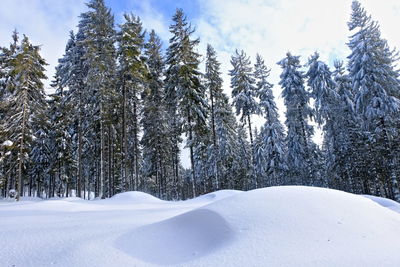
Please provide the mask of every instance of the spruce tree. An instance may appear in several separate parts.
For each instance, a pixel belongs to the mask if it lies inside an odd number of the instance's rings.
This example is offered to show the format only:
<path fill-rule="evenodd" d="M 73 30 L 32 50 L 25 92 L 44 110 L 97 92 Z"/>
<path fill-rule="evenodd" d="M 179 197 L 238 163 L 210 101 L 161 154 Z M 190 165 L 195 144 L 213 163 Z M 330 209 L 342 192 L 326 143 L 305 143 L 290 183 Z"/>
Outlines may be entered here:
<path fill-rule="evenodd" d="M 394 154 L 395 149 L 393 142 L 394 134 L 396 131 L 394 123 L 396 114 L 399 109 L 399 99 L 397 98 L 400 87 L 399 78 L 399 74 L 395 67 L 395 53 L 389 48 L 386 40 L 382 39 L 378 23 L 374 21 L 367 14 L 358 1 L 353 1 L 351 18 L 348 24 L 349 30 L 354 32 L 350 39 L 348 45 L 351 51 L 348 63 L 349 74 L 352 80 L 352 86 L 355 93 L 355 104 L 356 112 L 360 114 L 363 124 L 364 129 L 368 132 L 368 138 L 372 141 L 371 148 L 375 157 L 374 164 L 374 168 L 377 172 L 372 175 L 382 177 L 381 181 L 385 186 L 389 188 L 388 196 L 396 200 L 400 201 L 400 191 L 396 172 L 397 158 Z M 370 177 L 374 183 L 379 182 L 374 179 L 374 177 Z M 367 190 L 380 190 L 380 187 Z"/>
<path fill-rule="evenodd" d="M 153 30 L 150 33 L 149 39 L 145 46 L 145 50 L 146 62 L 149 70 L 148 79 L 148 87 L 144 92 L 144 102 L 142 122 L 143 128 L 143 135 L 141 141 L 143 148 L 143 175 L 149 179 L 154 179 L 154 191 L 158 197 L 167 198 L 167 185 L 169 184 L 168 177 L 173 175 L 173 171 L 169 162 L 169 157 L 171 145 L 169 142 L 168 134 L 167 109 L 166 111 L 165 95 L 163 79 L 163 75 L 165 68 L 164 61 L 161 50 L 162 46 L 160 39 Z"/>
<path fill-rule="evenodd" d="M 12 92 L 9 109 L 6 116 L 7 116 L 5 131 L 7 135 L 7 140 L 11 140 L 13 144 L 13 149 L 17 155 L 17 178 L 15 188 L 17 191 L 17 201 L 23 195 L 23 191 L 25 180 L 26 169 L 29 168 L 29 155 L 31 151 L 35 132 L 35 118 L 39 118 L 40 112 L 45 109 L 46 105 L 42 79 L 46 79 L 44 72 L 46 63 L 39 53 L 39 46 L 34 46 L 29 42 L 28 37 L 24 36 L 15 54 L 11 59 L 10 64 L 10 70 L 11 78 L 7 85 L 7 90 Z"/>
<path fill-rule="evenodd" d="M 199 39 L 192 39 L 193 30 L 186 20 L 186 17 L 181 9 L 178 9 L 173 17 L 174 24 L 170 26 L 170 30 L 173 36 L 170 40 L 170 44 L 167 50 L 167 64 L 168 68 L 166 74 L 167 98 L 171 116 L 179 116 L 180 119 L 173 118 L 172 124 L 174 149 L 175 158 L 179 155 L 178 143 L 180 134 L 185 133 L 187 137 L 186 145 L 190 151 L 190 157 L 192 173 L 192 191 L 194 197 L 196 194 L 196 188 L 195 159 L 194 150 L 196 143 L 200 141 L 206 127 L 207 110 L 208 106 L 205 95 L 205 88 L 201 83 L 201 74 L 199 70 L 200 56 L 195 50 L 199 42 Z M 176 168 L 179 164 L 179 160 L 175 160 Z"/>
<path fill-rule="evenodd" d="M 258 104 L 256 100 L 257 94 L 255 84 L 255 80 L 250 60 L 247 56 L 243 50 L 239 53 L 237 49 L 234 56 L 232 56 L 231 61 L 233 68 L 230 72 L 233 103 L 236 109 L 236 115 L 240 115 L 240 122 L 247 124 L 250 139 L 250 143 L 252 152 L 252 160 L 254 156 L 253 131 L 252 133 L 251 115 L 258 114 L 260 113 L 260 109 Z M 257 182 L 256 177 L 252 173 L 253 179 L 253 187 L 257 187 Z M 251 164 L 252 167 L 255 164 Z"/>
<path fill-rule="evenodd" d="M 286 108 L 287 144 L 287 156 L 288 174 L 291 179 L 290 183 L 294 184 L 313 185 L 315 181 L 315 151 L 316 147 L 311 139 L 313 132 L 313 128 L 308 121 L 313 115 L 313 111 L 309 105 L 310 94 L 306 90 L 304 86 L 304 73 L 299 69 L 301 68 L 299 56 L 294 56 L 288 53 L 285 58 L 278 62 L 283 70 L 280 76 L 281 79 L 279 83 L 283 89 L 282 94 Z"/>
<path fill-rule="evenodd" d="M 218 140 L 217 136 L 216 115 L 216 109 L 217 105 L 221 106 L 221 103 L 216 102 L 223 102 L 223 96 L 222 81 L 220 69 L 220 63 L 217 61 L 215 49 L 209 44 L 207 46 L 206 62 L 206 66 L 205 77 L 207 90 L 209 95 L 210 103 L 210 116 L 209 120 L 211 132 L 212 143 L 209 147 L 209 158 L 213 158 L 212 162 L 212 166 L 210 166 L 213 171 L 212 175 L 215 180 L 215 184 L 214 188 L 218 191 L 220 182 L 219 180 L 220 168 L 218 160 L 219 148 Z"/>
<path fill-rule="evenodd" d="M 256 137 L 255 152 L 255 160 L 256 170 L 259 176 L 260 181 L 260 186 L 280 185 L 284 174 L 287 168 L 285 156 L 286 152 L 284 129 L 278 117 L 278 111 L 272 90 L 273 86 L 267 80 L 270 74 L 270 70 L 266 66 L 261 56 L 257 53 L 255 68 L 255 76 L 257 83 L 257 91 L 260 102 L 259 104 L 265 119 L 265 123 Z"/>
<path fill-rule="evenodd" d="M 143 53 L 145 32 L 143 30 L 142 24 L 139 17 L 125 14 L 125 22 L 120 27 L 121 29 L 118 35 L 118 49 L 119 69 L 118 73 L 120 81 L 119 80 L 120 93 L 122 98 L 121 109 L 122 124 L 121 135 L 121 142 L 122 161 L 121 168 L 122 182 L 124 190 L 128 188 L 131 190 L 137 190 L 139 187 L 144 188 L 144 181 L 139 179 L 140 175 L 141 156 L 140 153 L 139 141 L 140 125 L 139 126 L 140 118 L 141 103 L 140 94 L 143 92 L 146 73 L 147 72 Z"/>
<path fill-rule="evenodd" d="M 85 57 L 88 70 L 86 78 L 87 84 L 91 93 L 91 97 L 88 101 L 89 109 L 89 113 L 92 117 L 90 128 L 97 133 L 91 138 L 92 146 L 98 147 L 93 151 L 94 155 L 98 155 L 100 168 L 99 173 L 99 188 L 98 193 L 101 198 L 105 197 L 105 194 L 110 194 L 109 189 L 105 186 L 110 184 L 110 178 L 111 174 L 108 168 L 111 164 L 110 159 L 110 148 L 115 136 L 114 134 L 115 126 L 112 121 L 112 116 L 115 109 L 116 88 L 115 83 L 115 76 L 116 64 L 115 59 L 116 53 L 115 44 L 116 34 L 114 28 L 114 18 L 109 8 L 105 6 L 104 0 L 92 0 L 87 4 L 89 10 L 81 15 L 81 24 L 85 39 L 81 41 L 85 44 L 87 51 Z"/>
<path fill-rule="evenodd" d="M 323 185 L 326 186 L 328 181 L 327 177 L 331 171 L 333 162 L 338 153 L 340 144 L 336 138 L 339 130 L 334 123 L 340 118 L 337 118 L 338 112 L 338 107 L 340 104 L 339 97 L 336 91 L 336 85 L 332 77 L 332 73 L 327 65 L 319 59 L 319 55 L 316 51 L 310 58 L 307 64 L 308 66 L 308 70 L 306 76 L 308 80 L 307 82 L 311 92 L 311 96 L 314 100 L 314 108 L 315 120 L 319 127 L 322 127 L 324 135 L 323 146 L 323 152 L 326 163 L 323 165 L 325 169 Z"/>

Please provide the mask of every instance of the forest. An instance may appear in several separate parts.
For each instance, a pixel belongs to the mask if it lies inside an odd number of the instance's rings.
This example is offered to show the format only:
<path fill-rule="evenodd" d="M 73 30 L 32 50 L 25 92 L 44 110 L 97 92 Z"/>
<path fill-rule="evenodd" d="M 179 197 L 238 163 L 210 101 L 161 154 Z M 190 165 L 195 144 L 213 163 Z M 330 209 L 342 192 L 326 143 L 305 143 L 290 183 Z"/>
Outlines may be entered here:
<path fill-rule="evenodd" d="M 55 77 L 45 77 L 46 60 L 40 55 L 40 46 L 32 44 L 26 36 L 13 31 L 9 47 L 0 47 L 0 192 L 2 197 L 38 196 L 43 198 L 77 196 L 85 199 L 110 197 L 118 193 L 129 191 L 142 191 L 167 200 L 185 199 L 221 189 L 251 190 L 257 188 L 285 185 L 302 185 L 331 188 L 353 193 L 375 195 L 400 201 L 399 181 L 400 125 L 399 111 L 400 89 L 398 52 L 390 47 L 381 34 L 379 25 L 356 0 L 352 2 L 348 24 L 349 34 L 348 46 L 351 52 L 346 59 L 337 59 L 332 66 L 321 60 L 317 51 L 306 60 L 289 52 L 273 66 L 267 66 L 261 54 L 252 59 L 239 47 L 231 57 L 230 78 L 230 96 L 223 88 L 221 65 L 213 45 L 208 43 L 206 51 L 198 51 L 200 41 L 182 9 L 177 9 L 169 27 L 171 37 L 165 49 L 155 30 L 145 30 L 138 15 L 127 13 L 122 25 L 116 25 L 111 9 L 101 0 L 90 0 L 87 4 L 88 10 L 80 15 L 77 32 L 71 31 L 64 55 L 59 59 Z M 279 117 L 274 95 L 282 96 L 286 109 L 284 120 Z M 270 84 L 270 67 L 282 69 L 279 84 Z M 183 148 L 189 151 L 190 168 L 183 168 L 181 155 Z M 318 145 L 312 140 L 316 128 L 323 130 L 323 143 Z M 54 93 L 48 95 L 43 86 L 46 79 L 50 79 Z M 255 124 L 256 115 L 264 118 L 264 125 Z"/>

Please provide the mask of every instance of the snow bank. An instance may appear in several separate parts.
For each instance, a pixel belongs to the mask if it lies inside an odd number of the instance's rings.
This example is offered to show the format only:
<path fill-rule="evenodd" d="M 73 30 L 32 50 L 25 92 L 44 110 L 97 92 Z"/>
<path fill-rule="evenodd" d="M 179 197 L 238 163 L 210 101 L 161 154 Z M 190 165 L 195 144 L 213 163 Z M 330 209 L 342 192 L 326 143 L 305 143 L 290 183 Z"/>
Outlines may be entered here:
<path fill-rule="evenodd" d="M 400 203 L 397 202 L 386 198 L 369 195 L 361 195 L 377 203 L 382 206 L 390 209 L 399 213 L 400 213 Z"/>
<path fill-rule="evenodd" d="M 230 197 L 243 192 L 244 191 L 234 190 L 221 190 L 217 191 L 203 195 L 197 197 L 192 199 L 184 200 L 187 202 L 208 202 L 220 200 L 225 198 Z"/>
<path fill-rule="evenodd" d="M 79 201 L 75 199 L 29 202 L 23 204 L 7 203 L 0 206 L 0 252 L 1 266 L 151 266 L 167 265 L 189 267 L 194 266 L 400 266 L 400 215 L 382 206 L 388 206 L 390 201 L 375 199 L 380 205 L 365 197 L 328 189 L 292 186 L 288 187 L 273 187 L 245 192 L 223 191 L 212 193 L 190 201 L 167 202 L 139 192 L 123 193 L 109 200 L 93 201 Z"/>
<path fill-rule="evenodd" d="M 126 192 L 117 194 L 107 200 L 116 200 L 122 202 L 126 202 L 133 203 L 131 202 L 142 203 L 140 204 L 146 203 L 163 202 L 163 201 L 149 194 L 142 192 L 137 191 L 133 191 L 131 192 Z"/>
<path fill-rule="evenodd" d="M 233 196 L 211 204 L 202 208 L 214 211 L 227 221 L 236 240 L 221 251 L 198 260 L 196 264 L 201 265 L 228 266 L 374 266 L 400 266 L 400 256 L 398 252 L 400 248 L 400 216 L 363 197 L 334 190 L 306 187 L 296 187 L 277 187 L 255 190 Z"/>

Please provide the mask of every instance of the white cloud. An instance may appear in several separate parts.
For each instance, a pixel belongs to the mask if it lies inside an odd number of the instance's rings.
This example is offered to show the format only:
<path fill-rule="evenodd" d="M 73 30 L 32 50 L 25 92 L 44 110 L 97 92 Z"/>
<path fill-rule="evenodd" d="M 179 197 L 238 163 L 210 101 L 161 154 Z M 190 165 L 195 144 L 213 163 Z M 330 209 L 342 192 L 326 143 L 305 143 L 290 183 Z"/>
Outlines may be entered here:
<path fill-rule="evenodd" d="M 49 64 L 46 68 L 46 73 L 49 79 L 45 84 L 47 91 L 51 91 L 49 88 L 50 81 L 53 77 L 56 64 L 58 59 L 63 55 L 66 43 L 69 36 L 69 31 L 73 29 L 77 25 L 80 13 L 85 9 L 84 0 L 57 1 L 51 0 L 1 0 L 2 7 L 0 10 L 0 46 L 8 46 L 11 41 L 11 37 L 12 31 L 16 28 L 21 35 L 26 34 L 34 45 L 41 45 L 41 54 Z"/>

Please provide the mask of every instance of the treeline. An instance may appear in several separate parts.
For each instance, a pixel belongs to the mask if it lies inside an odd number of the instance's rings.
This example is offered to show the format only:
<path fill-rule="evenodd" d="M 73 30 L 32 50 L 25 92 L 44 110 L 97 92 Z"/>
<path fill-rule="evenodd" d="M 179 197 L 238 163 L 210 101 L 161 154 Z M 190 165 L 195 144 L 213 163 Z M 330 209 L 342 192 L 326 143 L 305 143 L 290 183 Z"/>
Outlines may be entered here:
<path fill-rule="evenodd" d="M 87 5 L 88 11 L 81 14 L 77 33 L 71 32 L 64 56 L 60 58 L 52 84 L 55 94 L 45 95 L 42 82 L 46 63 L 39 53 L 39 47 L 31 44 L 25 35 L 20 42 L 18 33 L 14 32 L 11 45 L 0 50 L 0 188 L 3 198 L 11 194 L 47 197 L 74 195 L 89 199 L 89 192 L 93 192 L 95 197 L 105 198 L 124 191 L 137 190 L 148 192 L 164 199 L 183 199 L 219 189 L 234 189 L 247 190 L 266 186 L 287 185 L 305 185 L 329 187 L 356 193 L 373 194 L 399 200 L 399 133 L 400 125 L 398 116 L 400 92 L 399 72 L 396 68 L 397 55 L 380 35 L 379 27 L 357 2 L 353 0 L 351 18 L 348 24 L 351 35 L 348 45 L 351 50 L 346 67 L 338 60 L 332 71 L 315 52 L 303 66 L 299 57 L 288 53 L 278 64 L 282 69 L 279 83 L 286 108 L 285 128 L 280 122 L 272 90 L 274 86 L 268 81 L 270 72 L 261 56 L 257 54 L 254 66 L 244 51 L 238 51 L 231 57 L 231 100 L 223 91 L 220 67 L 215 50 L 208 44 L 205 59 L 205 71 L 199 68 L 202 57 L 197 48 L 199 40 L 193 36 L 194 30 L 181 9 L 177 9 L 170 26 L 171 38 L 165 53 L 160 39 L 153 30 L 146 34 L 139 17 L 128 13 L 123 24 L 115 26 L 113 16 L 102 0 L 91 0 Z M 319 147 L 312 140 L 314 129 L 311 119 L 324 131 L 323 146 Z M 191 169 L 182 168 L 180 154 L 184 145 L 189 150 Z M 264 116 L 265 124 L 258 128 L 252 121 L 253 116 Z"/>

